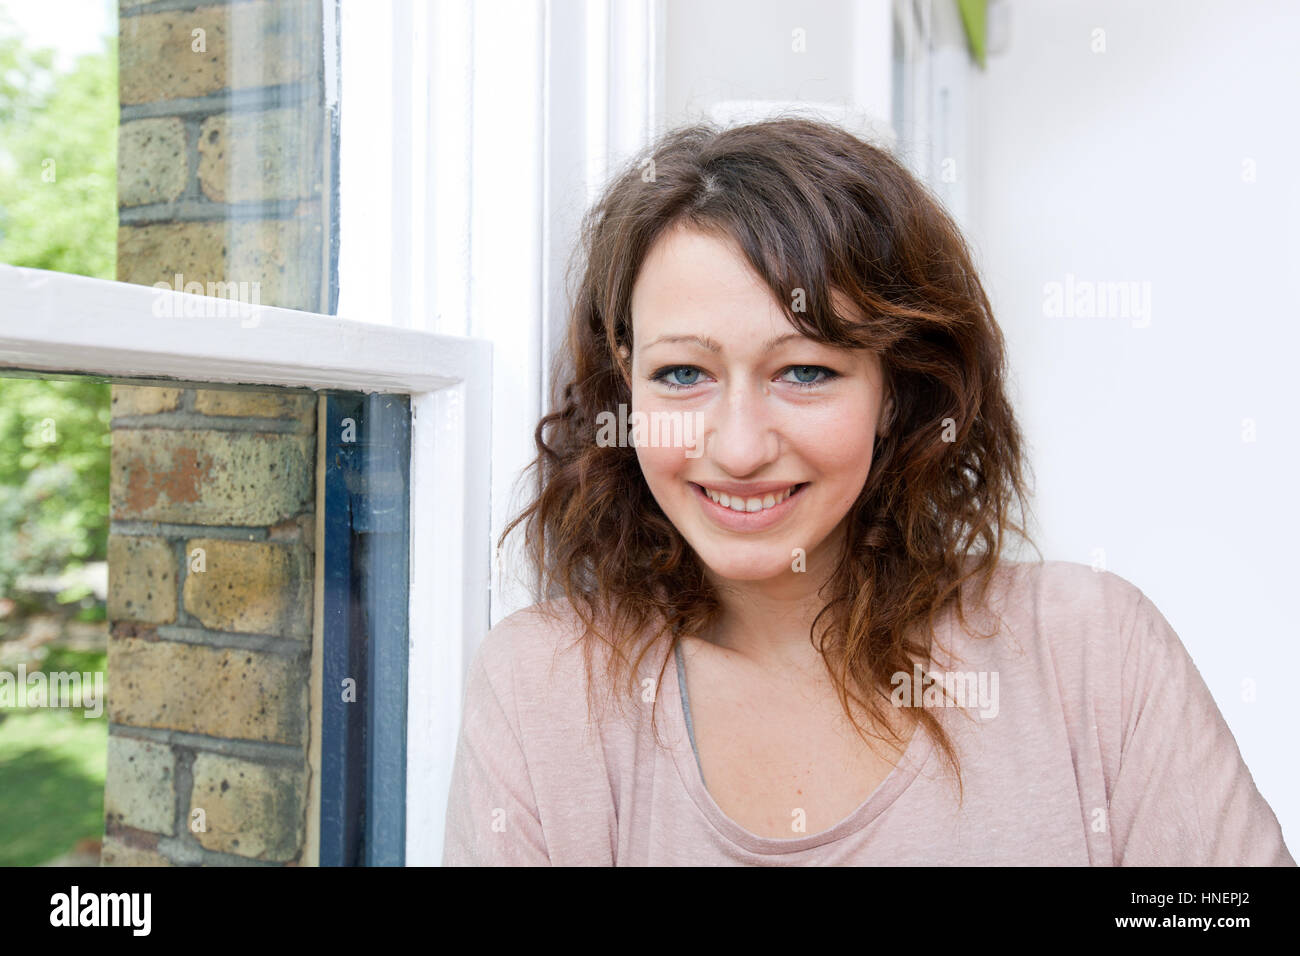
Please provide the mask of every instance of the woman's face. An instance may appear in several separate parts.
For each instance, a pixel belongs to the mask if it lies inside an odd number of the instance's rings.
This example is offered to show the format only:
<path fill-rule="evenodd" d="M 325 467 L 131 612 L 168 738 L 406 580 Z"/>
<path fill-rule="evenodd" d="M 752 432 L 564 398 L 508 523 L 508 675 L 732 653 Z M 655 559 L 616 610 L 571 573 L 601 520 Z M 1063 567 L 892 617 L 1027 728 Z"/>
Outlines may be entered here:
<path fill-rule="evenodd" d="M 836 531 L 865 484 L 884 400 L 882 367 L 873 352 L 841 350 L 812 340 L 796 330 L 734 243 L 685 226 L 676 226 L 655 244 L 639 272 L 632 296 L 633 337 L 631 422 L 649 426 L 631 432 L 644 478 L 660 507 L 714 575 L 728 581 L 767 581 L 828 567 L 838 540 Z"/>

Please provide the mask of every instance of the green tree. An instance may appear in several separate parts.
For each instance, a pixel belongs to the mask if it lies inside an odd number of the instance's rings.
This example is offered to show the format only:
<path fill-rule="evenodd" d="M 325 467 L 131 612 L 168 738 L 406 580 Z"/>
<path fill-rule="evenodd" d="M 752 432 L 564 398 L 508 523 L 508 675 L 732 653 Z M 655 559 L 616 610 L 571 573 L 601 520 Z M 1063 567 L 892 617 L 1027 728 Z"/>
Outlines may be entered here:
<path fill-rule="evenodd" d="M 0 378 L 0 460 L 0 595 L 8 594 L 17 576 L 28 574 L 57 574 L 66 567 L 88 560 L 105 560 L 107 551 L 110 448 L 108 386 L 90 379 L 52 380 Z"/>
<path fill-rule="evenodd" d="M 116 247 L 116 139 L 118 123 L 116 41 L 107 38 L 103 53 L 82 55 L 70 70 L 59 73 L 51 50 L 32 50 L 0 12 L 0 263 L 110 279 L 114 278 Z M 59 380 L 0 377 L 0 597 L 10 592 L 15 578 L 22 574 L 52 574 L 80 561 L 105 559 L 108 532 L 110 391 L 107 384 L 83 377 Z"/>
<path fill-rule="evenodd" d="M 69 73 L 56 74 L 50 50 L 28 51 L 16 35 L 0 35 L 0 262 L 107 279 L 115 278 L 116 236 L 116 151 L 118 120 L 116 42 L 106 42 L 104 53 L 82 55 Z"/>

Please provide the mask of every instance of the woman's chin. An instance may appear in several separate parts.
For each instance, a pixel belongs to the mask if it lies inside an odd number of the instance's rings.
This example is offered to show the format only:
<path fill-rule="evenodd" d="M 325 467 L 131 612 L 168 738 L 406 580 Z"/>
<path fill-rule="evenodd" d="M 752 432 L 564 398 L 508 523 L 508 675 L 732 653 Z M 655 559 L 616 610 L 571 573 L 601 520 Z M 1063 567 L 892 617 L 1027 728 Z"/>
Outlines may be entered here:
<path fill-rule="evenodd" d="M 777 555 L 773 557 L 738 560 L 734 559 L 715 561 L 704 560 L 705 565 L 716 578 L 726 581 L 743 582 L 757 582 L 780 579 L 792 574 L 792 559 L 788 556 Z"/>

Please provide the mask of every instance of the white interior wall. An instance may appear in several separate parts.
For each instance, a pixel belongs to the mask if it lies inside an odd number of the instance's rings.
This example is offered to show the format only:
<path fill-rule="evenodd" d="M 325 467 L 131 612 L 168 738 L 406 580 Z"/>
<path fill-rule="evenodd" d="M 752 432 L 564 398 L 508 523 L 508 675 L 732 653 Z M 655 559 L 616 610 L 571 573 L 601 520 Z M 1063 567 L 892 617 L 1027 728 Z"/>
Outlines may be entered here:
<path fill-rule="evenodd" d="M 1300 181 L 1294 173 L 1300 135 L 1294 112 L 1300 57 L 1300 6 L 1260 0 L 1191 4 L 1170 0 L 1055 0 L 1051 4 L 1005 0 L 1005 15 L 971 112 L 978 169 L 971 232 L 999 321 L 1008 336 L 1019 411 L 1031 444 L 1041 547 L 1047 557 L 1091 563 L 1097 558 L 1147 593 L 1178 632 L 1219 704 L 1261 791 L 1280 819 L 1290 848 L 1300 844 L 1300 771 L 1296 764 L 1290 681 L 1300 667 L 1300 644 L 1290 603 L 1300 565 L 1291 549 L 1300 525 L 1294 508 L 1297 427 L 1291 409 L 1294 355 L 1300 343 L 1295 263 L 1300 259 Z M 1077 281 L 1151 283 L 1149 324 L 1141 317 L 1053 317 L 1044 314 L 1045 284 L 1069 275 Z M 1104 30 L 1105 52 L 1092 52 L 1096 29 Z"/>
<path fill-rule="evenodd" d="M 889 118 L 889 0 L 709 0 L 664 0 L 662 43 L 663 97 L 656 117 L 661 128 L 709 118 L 724 120 L 737 117 L 740 104 L 800 104 L 822 109 L 835 119 L 846 113 L 846 124 L 883 135 Z"/>

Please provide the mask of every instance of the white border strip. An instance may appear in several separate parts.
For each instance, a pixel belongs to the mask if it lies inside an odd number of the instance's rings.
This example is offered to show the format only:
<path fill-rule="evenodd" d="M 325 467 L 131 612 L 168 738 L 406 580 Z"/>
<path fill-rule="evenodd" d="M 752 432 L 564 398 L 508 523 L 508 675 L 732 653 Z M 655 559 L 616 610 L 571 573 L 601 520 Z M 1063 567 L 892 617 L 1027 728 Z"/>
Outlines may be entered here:
<path fill-rule="evenodd" d="M 487 364 L 472 370 L 465 383 L 412 400 L 411 493 L 411 582 L 409 628 L 406 812 L 406 866 L 440 866 L 445 832 L 445 818 L 463 704 L 464 677 L 474 651 L 489 627 L 490 544 L 488 536 L 490 515 L 489 410 L 492 388 Z M 448 461 L 462 461 L 463 469 L 445 467 Z"/>
<path fill-rule="evenodd" d="M 0 367 L 130 378 L 178 379 L 198 382 L 326 388 L 365 392 L 414 393 L 432 391 L 460 381 L 490 353 L 486 342 L 267 306 L 246 307 L 232 300 L 0 264 Z"/>

